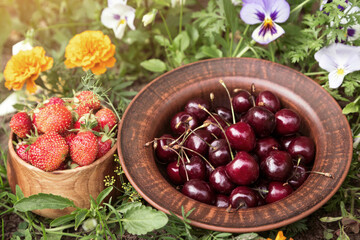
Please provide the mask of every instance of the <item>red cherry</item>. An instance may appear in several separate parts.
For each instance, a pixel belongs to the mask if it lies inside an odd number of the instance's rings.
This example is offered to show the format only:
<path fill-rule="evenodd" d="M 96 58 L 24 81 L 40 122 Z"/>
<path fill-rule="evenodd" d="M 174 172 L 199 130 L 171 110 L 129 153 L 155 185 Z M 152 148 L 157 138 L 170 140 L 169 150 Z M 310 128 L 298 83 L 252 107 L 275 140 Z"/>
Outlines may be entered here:
<path fill-rule="evenodd" d="M 285 184 L 281 182 L 270 182 L 268 189 L 268 193 L 265 199 L 266 203 L 270 203 L 278 201 L 284 198 L 292 193 L 293 191 L 289 184 Z"/>
<path fill-rule="evenodd" d="M 229 142 L 230 142 L 232 148 L 233 148 L 238 151 L 246 151 L 248 152 L 252 150 L 255 146 L 255 141 L 256 139 L 255 134 L 253 130 L 250 125 L 244 122 L 239 122 L 237 123 L 232 125 L 226 128 L 225 133 Z"/>

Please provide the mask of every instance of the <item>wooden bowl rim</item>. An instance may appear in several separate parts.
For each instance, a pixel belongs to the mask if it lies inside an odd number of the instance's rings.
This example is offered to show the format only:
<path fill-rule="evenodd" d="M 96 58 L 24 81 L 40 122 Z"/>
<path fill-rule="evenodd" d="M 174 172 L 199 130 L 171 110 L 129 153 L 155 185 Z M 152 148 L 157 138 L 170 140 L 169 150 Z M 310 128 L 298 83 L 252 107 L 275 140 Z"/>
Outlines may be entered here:
<path fill-rule="evenodd" d="M 96 167 L 97 165 L 101 164 L 108 159 L 116 152 L 117 148 L 117 142 L 115 143 L 114 144 L 112 148 L 103 156 L 101 158 L 97 159 L 92 163 L 88 165 L 71 169 L 60 170 L 50 171 L 48 172 L 34 166 L 29 163 L 26 162 L 19 157 L 15 151 L 13 144 L 13 139 L 15 135 L 11 130 L 8 143 L 9 153 L 13 159 L 14 159 L 20 164 L 24 167 L 36 172 L 46 173 L 51 175 L 56 174 L 70 174 L 70 175 L 78 172 L 85 171 L 90 168 Z"/>
<path fill-rule="evenodd" d="M 132 185 L 146 201 L 156 208 L 170 215 L 170 211 L 167 208 L 160 205 L 155 202 L 142 191 L 141 187 L 137 185 L 127 169 L 123 156 L 121 145 L 120 136 L 123 126 L 124 120 L 131 109 L 131 107 L 138 98 L 151 86 L 162 78 L 175 72 L 180 71 L 185 68 L 188 68 L 198 64 L 205 64 L 211 62 L 232 60 L 235 61 L 252 61 L 262 65 L 271 65 L 271 67 L 281 68 L 285 69 L 295 75 L 299 75 L 303 78 L 308 80 L 310 84 L 316 85 L 316 88 L 328 96 L 332 104 L 342 113 L 342 110 L 334 98 L 313 80 L 294 69 L 283 65 L 262 59 L 248 58 L 213 58 L 199 61 L 184 65 L 167 72 L 157 77 L 140 90 L 130 103 L 123 115 L 118 131 L 117 143 L 118 153 L 121 165 L 125 174 Z M 200 222 L 195 219 L 191 219 L 191 214 L 189 218 L 191 221 L 191 225 L 215 231 L 240 233 L 241 232 L 258 232 L 270 230 L 284 226 L 299 220 L 311 214 L 322 206 L 335 194 L 342 184 L 345 179 L 350 168 L 353 151 L 352 150 L 352 140 L 349 142 L 349 151 L 347 156 L 349 156 L 346 163 L 345 169 L 340 179 L 330 193 L 319 202 L 302 213 L 295 216 L 275 223 L 253 227 L 240 227 L 236 228 L 230 227 L 221 227 L 210 224 Z M 345 127 L 348 135 L 352 138 L 351 129 L 345 116 L 343 115 L 340 117 L 347 123 Z M 183 216 L 172 211 L 171 212 L 183 220 Z M 201 206 L 209 206 L 209 205 L 195 201 Z M 256 208 L 263 208 L 270 204 L 267 205 L 258 207 Z M 277 204 L 276 202 L 271 204 Z"/>

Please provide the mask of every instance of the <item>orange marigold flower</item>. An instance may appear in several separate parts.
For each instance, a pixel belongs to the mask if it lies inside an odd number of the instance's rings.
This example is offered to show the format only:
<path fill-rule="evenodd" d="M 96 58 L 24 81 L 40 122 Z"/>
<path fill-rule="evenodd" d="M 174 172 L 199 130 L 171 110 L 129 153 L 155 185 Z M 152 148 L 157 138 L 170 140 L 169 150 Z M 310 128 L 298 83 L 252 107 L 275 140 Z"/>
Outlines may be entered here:
<path fill-rule="evenodd" d="M 6 65 L 4 72 L 5 83 L 5 87 L 11 90 L 11 89 L 18 90 L 22 88 L 26 82 L 26 90 L 31 93 L 35 92 L 37 88 L 35 81 L 39 76 L 40 73 L 49 69 L 53 66 L 53 58 L 45 56 L 45 50 L 41 47 L 34 47 L 32 50 L 21 51 L 17 54 L 12 56 Z"/>
<path fill-rule="evenodd" d="M 286 238 L 283 233 L 282 231 L 279 231 L 275 239 L 276 240 L 286 240 Z M 267 238 L 267 240 L 271 240 L 273 239 Z M 288 239 L 291 240 L 293 240 L 293 238 Z"/>
<path fill-rule="evenodd" d="M 74 36 L 69 42 L 66 48 L 65 53 L 65 65 L 69 68 L 82 67 L 85 72 L 90 69 L 94 74 L 99 75 L 105 73 L 108 67 L 113 67 L 116 61 L 114 57 L 115 51 L 115 45 L 112 44 L 110 38 L 106 35 L 105 35 L 100 31 L 85 31 L 81 33 Z"/>

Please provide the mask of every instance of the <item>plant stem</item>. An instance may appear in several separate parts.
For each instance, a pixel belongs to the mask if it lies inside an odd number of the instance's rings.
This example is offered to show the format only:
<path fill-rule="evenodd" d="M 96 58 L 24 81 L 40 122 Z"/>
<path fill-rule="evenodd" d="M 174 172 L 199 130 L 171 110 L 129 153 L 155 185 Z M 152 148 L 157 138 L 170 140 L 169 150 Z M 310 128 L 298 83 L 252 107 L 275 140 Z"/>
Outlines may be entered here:
<path fill-rule="evenodd" d="M 301 8 L 309 2 L 313 0 L 306 0 L 304 1 L 300 4 L 290 11 L 290 15 L 291 14 Z"/>
<path fill-rule="evenodd" d="M 235 50 L 232 55 L 234 57 L 235 57 L 241 46 L 243 41 L 244 37 L 246 34 L 249 28 L 249 25 L 246 25 L 246 27 L 243 33 L 243 37 L 240 38 L 242 39 L 240 39 L 238 44 Z"/>
<path fill-rule="evenodd" d="M 46 27 L 42 27 L 37 29 L 35 29 L 35 32 L 43 31 L 51 29 L 66 27 L 70 27 L 83 26 L 88 26 L 92 24 L 90 23 L 79 23 L 75 22 L 73 23 L 62 23 L 51 25 Z"/>
<path fill-rule="evenodd" d="M 162 20 L 164 24 L 164 26 L 168 35 L 169 39 L 172 45 L 173 40 L 171 36 L 171 34 L 169 30 L 168 26 L 164 17 L 162 13 L 161 12 L 160 10 L 159 13 L 159 14 L 162 19 Z"/>
<path fill-rule="evenodd" d="M 306 76 L 309 76 L 320 75 L 328 73 L 325 71 L 320 71 L 322 72 L 317 72 L 305 73 Z"/>
<path fill-rule="evenodd" d="M 180 1 L 180 12 L 179 27 L 179 35 L 181 33 L 182 29 L 183 14 L 183 1 Z"/>
<path fill-rule="evenodd" d="M 244 48 L 242 50 L 237 56 L 236 54 L 236 57 L 240 57 L 248 51 L 251 47 L 252 46 L 256 43 L 255 40 L 253 40 L 248 44 L 250 45 L 248 45 Z"/>

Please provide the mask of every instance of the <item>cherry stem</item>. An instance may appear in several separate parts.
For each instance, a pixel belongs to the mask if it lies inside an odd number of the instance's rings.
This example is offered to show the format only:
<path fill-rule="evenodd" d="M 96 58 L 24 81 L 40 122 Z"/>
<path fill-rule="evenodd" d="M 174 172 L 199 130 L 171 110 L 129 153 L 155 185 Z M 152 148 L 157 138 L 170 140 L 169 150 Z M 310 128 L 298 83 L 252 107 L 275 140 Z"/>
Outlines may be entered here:
<path fill-rule="evenodd" d="M 213 109 L 214 107 L 214 101 L 215 97 L 214 93 L 211 92 L 210 95 L 211 108 Z"/>
<path fill-rule="evenodd" d="M 233 161 L 234 157 L 230 143 L 225 133 L 225 130 L 224 129 L 219 122 L 214 116 L 214 115 L 205 108 L 199 104 L 199 108 L 203 110 L 209 114 L 215 121 L 218 125 L 216 125 L 220 128 L 224 135 L 228 145 L 229 146 L 229 150 L 231 155 L 231 158 Z"/>
<path fill-rule="evenodd" d="M 225 210 L 229 213 L 233 213 L 238 211 L 241 207 L 245 206 L 245 203 L 243 202 L 241 202 L 238 207 L 232 210 L 232 206 L 231 205 Z"/>
<path fill-rule="evenodd" d="M 333 178 L 332 174 L 328 173 L 321 172 L 315 171 L 309 171 L 306 173 L 312 173 L 322 175 L 329 178 Z"/>
<path fill-rule="evenodd" d="M 182 146 L 181 147 L 181 148 L 189 151 L 196 154 L 202 158 L 206 163 L 208 163 L 213 170 L 215 169 L 206 158 L 199 153 L 189 148 Z"/>
<path fill-rule="evenodd" d="M 208 147 L 214 149 L 213 145 L 212 147 L 211 144 L 206 141 L 204 141 L 206 140 L 201 137 L 194 131 L 190 129 L 191 133 L 192 133 L 201 139 L 202 141 L 206 143 Z M 207 127 L 209 124 L 206 125 Z M 202 126 L 206 126 L 204 125 L 202 125 Z"/>
<path fill-rule="evenodd" d="M 227 87 L 222 79 L 219 80 L 219 81 L 221 85 L 225 88 L 226 91 L 230 102 L 230 106 L 233 120 L 233 124 L 235 124 L 236 123 L 234 111 L 233 107 L 230 93 Z"/>

